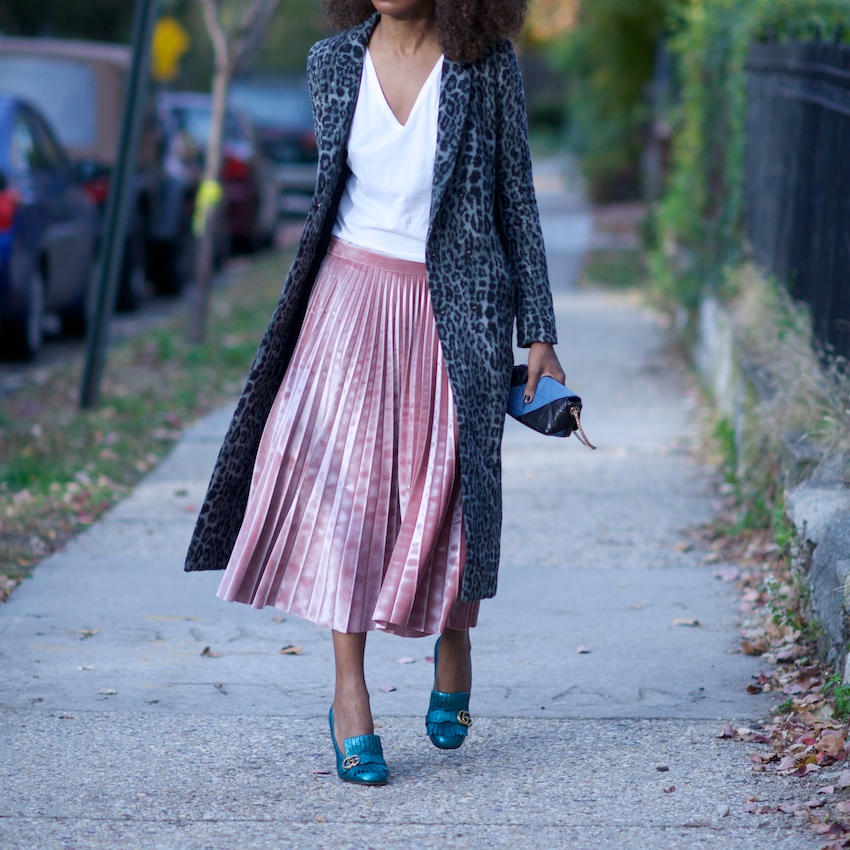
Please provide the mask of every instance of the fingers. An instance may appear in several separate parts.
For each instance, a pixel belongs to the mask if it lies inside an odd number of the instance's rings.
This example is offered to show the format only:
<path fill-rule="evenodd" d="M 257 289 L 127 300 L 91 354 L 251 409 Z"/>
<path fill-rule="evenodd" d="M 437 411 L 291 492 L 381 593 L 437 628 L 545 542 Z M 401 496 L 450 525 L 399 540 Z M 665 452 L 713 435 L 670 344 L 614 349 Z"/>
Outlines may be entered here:
<path fill-rule="evenodd" d="M 538 382 L 541 376 L 538 371 L 533 372 L 529 367 L 528 378 L 523 398 L 524 404 L 529 404 L 533 399 L 535 395 Z"/>
<path fill-rule="evenodd" d="M 565 374 L 551 344 L 545 343 L 533 343 L 530 348 L 528 362 L 528 379 L 523 397 L 524 403 L 528 404 L 533 401 L 540 378 L 549 376 L 563 385 L 565 381 Z"/>
<path fill-rule="evenodd" d="M 547 376 L 551 377 L 560 383 L 565 385 L 566 377 L 565 373 L 558 362 L 557 363 L 555 368 L 547 371 L 544 371 L 543 376 Z"/>

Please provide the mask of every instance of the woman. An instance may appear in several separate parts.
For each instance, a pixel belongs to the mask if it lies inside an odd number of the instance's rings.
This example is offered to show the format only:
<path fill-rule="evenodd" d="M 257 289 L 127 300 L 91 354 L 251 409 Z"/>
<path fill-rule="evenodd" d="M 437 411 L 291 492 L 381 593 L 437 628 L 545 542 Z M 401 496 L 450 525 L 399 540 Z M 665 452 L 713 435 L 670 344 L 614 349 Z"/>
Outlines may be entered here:
<path fill-rule="evenodd" d="M 224 599 L 280 608 L 332 628 L 337 683 L 329 718 L 339 777 L 360 784 L 384 784 L 389 773 L 374 729 L 363 668 L 366 632 L 377 628 L 408 637 L 440 633 L 426 731 L 436 747 L 460 747 L 468 731 L 471 676 L 469 630 L 477 621 L 479 600 L 495 595 L 501 520 L 500 449 L 512 361 L 512 330 L 516 322 L 518 345 L 529 348 L 529 401 L 541 376 L 565 379 L 554 351 L 554 317 L 531 172 L 522 86 L 515 54 L 507 36 L 520 30 L 527 3 L 510 0 L 324 0 L 329 20 L 349 29 L 314 46 L 307 64 L 319 153 L 316 191 L 296 256 L 221 450 L 188 555 L 186 570 L 226 568 L 219 594 Z"/>

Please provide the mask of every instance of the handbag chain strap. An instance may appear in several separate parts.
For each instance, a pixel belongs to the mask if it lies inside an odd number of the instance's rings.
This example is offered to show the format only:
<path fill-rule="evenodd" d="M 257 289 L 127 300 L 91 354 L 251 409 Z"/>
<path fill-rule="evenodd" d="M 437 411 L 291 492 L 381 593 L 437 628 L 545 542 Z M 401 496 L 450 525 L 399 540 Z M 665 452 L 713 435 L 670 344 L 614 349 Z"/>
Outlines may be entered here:
<path fill-rule="evenodd" d="M 597 447 L 590 443 L 584 432 L 580 419 L 581 408 L 573 405 L 570 410 L 576 425 L 576 431 L 574 432 L 578 441 L 592 450 L 596 450 Z"/>

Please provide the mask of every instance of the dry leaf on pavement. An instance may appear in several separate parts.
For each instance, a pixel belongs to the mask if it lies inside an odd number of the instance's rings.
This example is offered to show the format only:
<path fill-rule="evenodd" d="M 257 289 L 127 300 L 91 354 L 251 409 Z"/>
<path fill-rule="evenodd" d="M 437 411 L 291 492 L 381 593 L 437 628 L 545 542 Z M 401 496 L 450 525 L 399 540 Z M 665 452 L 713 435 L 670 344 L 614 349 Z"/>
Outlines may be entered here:
<path fill-rule="evenodd" d="M 680 617 L 676 617 L 672 622 L 672 626 L 698 627 L 702 625 L 702 624 L 698 619 L 694 618 Z"/>

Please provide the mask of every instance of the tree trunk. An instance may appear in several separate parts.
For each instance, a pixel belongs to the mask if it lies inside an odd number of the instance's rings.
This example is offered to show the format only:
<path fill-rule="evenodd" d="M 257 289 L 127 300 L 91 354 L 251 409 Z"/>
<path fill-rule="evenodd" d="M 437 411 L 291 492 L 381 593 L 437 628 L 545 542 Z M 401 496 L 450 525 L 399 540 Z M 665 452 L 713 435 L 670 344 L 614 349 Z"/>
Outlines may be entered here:
<path fill-rule="evenodd" d="M 203 229 L 200 235 L 195 265 L 196 295 L 190 321 L 189 336 L 191 343 L 203 343 L 206 338 L 208 307 L 214 271 L 216 233 L 215 222 L 220 213 L 220 208 L 224 201 L 222 196 L 218 202 L 209 206 L 203 217 Z M 219 183 L 222 158 L 222 140 L 227 94 L 230 78 L 229 66 L 225 63 L 217 63 L 213 81 L 213 95 L 211 129 L 207 152 L 203 180 L 208 187 Z"/>
<path fill-rule="evenodd" d="M 229 84 L 235 68 L 262 38 L 280 0 L 254 0 L 243 10 L 237 32 L 228 43 L 228 35 L 222 26 L 219 0 L 199 0 L 213 49 L 215 66 L 212 90 L 212 112 L 203 180 L 196 199 L 195 228 L 198 247 L 195 266 L 196 296 L 189 318 L 188 336 L 191 342 L 199 345 L 206 340 L 208 310 L 215 262 L 216 224 L 224 200 L 220 182 L 222 159 L 222 145 Z"/>

